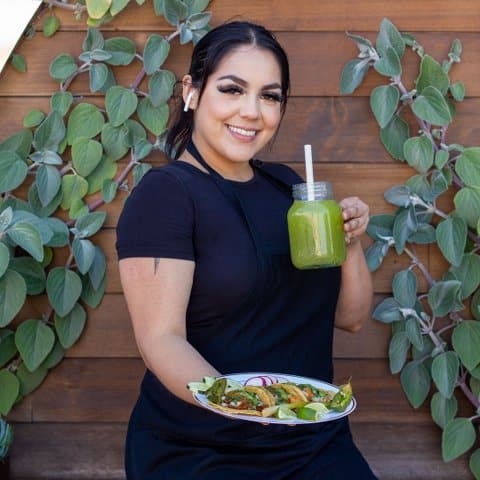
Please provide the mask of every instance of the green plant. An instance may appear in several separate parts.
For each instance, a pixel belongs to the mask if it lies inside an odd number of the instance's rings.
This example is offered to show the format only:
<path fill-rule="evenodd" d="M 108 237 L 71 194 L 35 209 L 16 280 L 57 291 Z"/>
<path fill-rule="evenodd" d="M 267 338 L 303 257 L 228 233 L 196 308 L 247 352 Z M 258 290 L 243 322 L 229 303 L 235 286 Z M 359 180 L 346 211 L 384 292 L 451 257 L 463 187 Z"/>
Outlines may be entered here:
<path fill-rule="evenodd" d="M 61 361 L 65 351 L 79 339 L 86 325 L 87 315 L 84 305 L 96 308 L 103 298 L 106 282 L 106 258 L 100 247 L 93 242 L 94 236 L 102 227 L 106 218 L 105 212 L 95 211 L 105 203 L 114 201 L 119 190 L 130 190 L 128 175 L 132 172 L 134 186 L 152 166 L 144 160 L 153 151 L 163 151 L 163 142 L 169 116 L 169 103 L 176 81 L 174 73 L 161 68 L 170 53 L 170 44 L 177 36 L 182 44 L 199 39 L 208 30 L 211 14 L 202 10 L 210 3 L 206 0 L 165 0 L 155 3 L 156 9 L 176 29 L 166 37 L 156 34 L 149 35 L 141 53 L 131 39 L 124 37 L 104 38 L 100 31 L 90 27 L 83 42 L 83 51 L 77 59 L 67 53 L 59 54 L 50 65 L 50 76 L 59 83 L 59 89 L 51 96 L 49 113 L 33 108 L 24 118 L 24 128 L 0 143 L 0 414 L 6 417 L 14 405 L 38 387 L 51 369 Z M 90 92 L 104 92 L 103 106 L 76 99 L 68 90 L 75 79 L 81 74 L 89 75 Z M 16 317 L 29 297 L 46 294 L 49 306 L 42 317 L 19 321 Z M 139 62 L 139 71 L 129 86 L 116 85 L 115 69 Z M 6 455 L 9 443 L 0 436 L 0 458 Z M 142 91 L 139 85 L 148 77 L 148 92 Z M 10 432 L 0 416 L 0 426 Z M 87 4 L 96 5 L 100 2 L 93 0 Z M 119 163 L 127 156 L 128 163 Z"/>
<path fill-rule="evenodd" d="M 395 213 L 372 216 L 368 231 L 374 242 L 365 253 L 370 270 L 376 270 L 392 247 L 397 255 L 407 255 L 411 266 L 395 274 L 392 285 L 393 297 L 386 298 L 375 309 L 372 317 L 393 327 L 389 349 L 390 369 L 393 374 L 399 373 L 403 389 L 412 406 L 418 409 L 426 400 L 433 385 L 437 390 L 430 398 L 432 420 L 442 429 L 442 455 L 445 462 L 450 461 L 470 450 L 474 445 L 477 434 L 475 425 L 480 418 L 480 240 L 480 147 L 468 147 L 447 141 L 447 133 L 456 112 L 455 103 L 463 101 L 465 94 L 464 84 L 450 82 L 449 72 L 453 64 L 461 61 L 462 45 L 458 39 L 453 42 L 447 59 L 441 64 L 428 55 L 412 35 L 400 33 L 389 19 L 383 19 L 375 45 L 368 38 L 347 34 L 356 43 L 360 52 L 357 58 L 345 64 L 341 77 L 341 93 L 352 93 L 361 83 L 370 68 L 387 78 L 389 84 L 375 87 L 370 95 L 370 105 L 380 129 L 380 138 L 387 151 L 395 159 L 407 163 L 417 171 L 404 185 L 394 186 L 385 193 L 386 201 L 398 207 Z M 436 244 L 449 266 L 440 278 L 435 280 L 414 250 L 416 244 Z M 420 59 L 419 72 L 412 89 L 407 89 L 402 80 L 402 59 L 407 49 L 411 49 Z M 471 417 L 457 417 L 457 396 L 461 390 L 473 407 Z M 480 479 L 480 448 L 470 456 L 470 468 L 476 479 Z M 419 292 L 415 268 L 427 280 L 428 292 Z M 454 195 L 450 211 L 442 211 L 438 205 L 440 197 L 447 199 Z"/>

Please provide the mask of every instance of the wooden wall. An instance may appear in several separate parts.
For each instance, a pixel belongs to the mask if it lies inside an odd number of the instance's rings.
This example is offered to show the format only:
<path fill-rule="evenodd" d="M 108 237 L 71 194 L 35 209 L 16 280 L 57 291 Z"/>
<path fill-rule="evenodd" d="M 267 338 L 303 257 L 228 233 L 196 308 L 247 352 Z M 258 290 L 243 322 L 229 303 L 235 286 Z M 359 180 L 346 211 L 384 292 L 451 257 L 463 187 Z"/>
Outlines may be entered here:
<path fill-rule="evenodd" d="M 368 94 L 381 78 L 371 73 L 364 85 L 352 96 L 339 96 L 339 77 L 342 65 L 356 55 L 356 47 L 345 35 L 346 30 L 374 38 L 382 17 L 388 17 L 403 31 L 413 32 L 429 53 L 441 60 L 445 57 L 454 38 L 460 38 L 464 47 L 463 63 L 453 69 L 452 76 L 465 82 L 467 95 L 451 133 L 452 142 L 473 146 L 479 137 L 480 84 L 478 78 L 480 67 L 479 44 L 480 2 L 468 0 L 393 1 L 369 0 L 295 0 L 212 0 L 213 25 L 232 18 L 246 18 L 262 23 L 276 32 L 290 57 L 293 89 L 288 111 L 274 150 L 263 157 L 269 160 L 287 162 L 302 173 L 303 144 L 312 143 L 317 177 L 333 181 L 339 197 L 354 193 L 368 202 L 373 214 L 391 210 L 383 201 L 383 191 L 411 176 L 411 170 L 388 157 L 379 140 L 377 127 L 369 108 Z M 88 327 L 78 343 L 38 390 L 27 398 L 12 414 L 16 436 L 12 452 L 12 475 L 14 479 L 123 479 L 123 443 L 127 422 L 144 368 L 135 346 L 118 275 L 114 246 L 116 222 L 123 202 L 120 198 L 106 208 L 108 213 L 107 226 L 95 238 L 108 256 L 107 294 L 98 309 L 88 311 Z M 387 480 L 459 480 L 471 478 L 465 458 L 445 465 L 440 456 L 440 430 L 432 423 L 426 406 L 414 412 L 404 397 L 398 379 L 389 373 L 387 355 L 389 328 L 371 320 L 360 333 L 354 335 L 338 332 L 335 340 L 336 380 L 340 382 L 352 375 L 359 409 L 350 417 L 355 440 L 380 478 Z M 8 66 L 0 77 L 0 140 L 20 129 L 23 117 L 33 106 L 48 111 L 49 96 L 58 87 L 48 76 L 49 62 L 60 52 L 80 53 L 85 27 L 66 12 L 57 10 L 63 29 L 49 40 L 39 33 L 32 40 L 23 40 L 16 51 L 25 55 L 29 72 L 21 75 Z M 152 32 L 167 33 L 171 28 L 154 15 L 150 1 L 142 7 L 132 5 L 113 22 L 104 27 L 105 36 L 129 36 L 142 48 L 146 38 Z M 390 292 L 392 274 L 407 264 L 404 259 L 391 255 L 379 271 L 374 274 L 375 303 Z M 185 72 L 191 46 L 174 46 L 175 54 L 168 66 L 178 75 Z M 439 276 L 444 264 L 435 248 L 418 248 L 422 260 Z M 25 318 L 40 314 L 45 310 L 45 299 L 38 299 L 23 310 L 21 316 Z M 72 91 L 91 101 L 87 83 L 84 79 L 73 82 Z M 119 82 L 132 82 L 139 63 L 120 70 Z M 415 70 L 416 58 L 408 56 L 407 69 Z"/>

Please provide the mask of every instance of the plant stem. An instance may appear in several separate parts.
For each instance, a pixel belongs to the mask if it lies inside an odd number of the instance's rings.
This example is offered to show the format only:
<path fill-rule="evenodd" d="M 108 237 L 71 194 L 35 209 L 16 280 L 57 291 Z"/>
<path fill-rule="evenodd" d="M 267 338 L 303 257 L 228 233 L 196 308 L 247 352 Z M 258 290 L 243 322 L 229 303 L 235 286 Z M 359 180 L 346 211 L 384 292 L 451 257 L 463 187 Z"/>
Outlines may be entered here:
<path fill-rule="evenodd" d="M 136 91 L 142 81 L 145 76 L 146 73 L 144 68 L 142 68 L 139 72 L 130 86 L 130 88 L 134 91 Z"/>
<path fill-rule="evenodd" d="M 434 282 L 433 278 L 425 266 L 414 253 L 410 251 L 406 246 L 404 250 L 407 254 L 412 260 L 413 265 L 418 267 L 421 271 L 426 279 L 430 287 L 433 286 Z"/>
<path fill-rule="evenodd" d="M 60 8 L 76 12 L 77 11 L 79 12 L 86 11 L 86 6 L 78 3 L 73 4 L 65 3 L 64 3 L 59 0 L 42 0 L 44 1 L 44 3 Z"/>
<path fill-rule="evenodd" d="M 473 393 L 466 384 L 465 379 L 464 377 L 460 377 L 460 380 L 458 381 L 458 385 L 472 405 L 477 409 L 480 407 L 480 401 Z"/>

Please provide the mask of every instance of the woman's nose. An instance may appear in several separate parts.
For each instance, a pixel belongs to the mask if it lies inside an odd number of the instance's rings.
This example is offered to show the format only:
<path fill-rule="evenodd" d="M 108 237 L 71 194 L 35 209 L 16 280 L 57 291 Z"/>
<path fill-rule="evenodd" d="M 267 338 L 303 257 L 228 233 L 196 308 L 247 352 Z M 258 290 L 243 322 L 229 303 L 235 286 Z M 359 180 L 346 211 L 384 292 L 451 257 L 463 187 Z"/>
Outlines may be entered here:
<path fill-rule="evenodd" d="M 240 109 L 240 115 L 247 118 L 258 118 L 260 115 L 260 104 L 259 99 L 257 95 L 245 95 Z"/>

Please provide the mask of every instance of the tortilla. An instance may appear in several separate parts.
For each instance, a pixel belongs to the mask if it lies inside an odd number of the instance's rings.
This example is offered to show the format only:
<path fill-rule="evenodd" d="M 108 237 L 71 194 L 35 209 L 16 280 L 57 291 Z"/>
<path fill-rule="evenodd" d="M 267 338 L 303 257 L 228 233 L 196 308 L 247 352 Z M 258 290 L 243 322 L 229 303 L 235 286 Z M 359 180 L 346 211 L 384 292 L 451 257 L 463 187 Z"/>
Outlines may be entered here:
<path fill-rule="evenodd" d="M 283 389 L 288 393 L 290 397 L 288 403 L 309 402 L 307 398 L 303 391 L 302 391 L 296 386 L 292 384 L 286 383 L 279 383 L 273 384 L 268 386 L 268 389 Z"/>
<path fill-rule="evenodd" d="M 273 395 L 265 389 L 261 387 L 251 386 L 245 386 L 242 390 L 255 394 L 262 403 L 265 408 L 270 407 L 275 405 L 275 401 Z M 222 411 L 226 413 L 235 414 L 249 415 L 254 416 L 262 416 L 262 412 L 258 410 L 248 409 L 241 409 L 230 407 L 223 406 L 209 401 L 209 404 L 215 408 Z M 235 390 L 231 391 L 234 392 Z"/>

